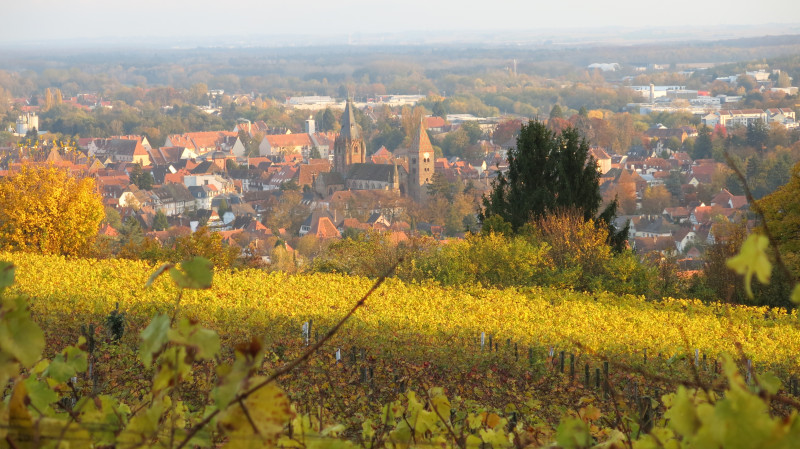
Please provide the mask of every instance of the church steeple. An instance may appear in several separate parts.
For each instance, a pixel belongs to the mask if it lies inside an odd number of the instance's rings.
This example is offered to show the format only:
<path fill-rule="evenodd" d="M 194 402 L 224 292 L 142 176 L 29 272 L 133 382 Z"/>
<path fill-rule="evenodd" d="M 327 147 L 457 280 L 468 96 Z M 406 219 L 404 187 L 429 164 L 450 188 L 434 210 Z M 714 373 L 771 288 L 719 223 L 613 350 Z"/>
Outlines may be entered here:
<path fill-rule="evenodd" d="M 433 155 L 433 148 L 429 138 L 427 132 L 424 127 L 422 119 L 421 120 L 418 131 L 415 135 L 411 149 L 412 153 L 423 153 L 427 152 Z"/>
<path fill-rule="evenodd" d="M 353 111 L 353 106 L 351 100 L 347 99 L 346 106 L 342 117 L 341 128 L 341 135 L 343 138 L 356 139 L 360 139 L 361 135 L 360 128 L 355 119 Z"/>
<path fill-rule="evenodd" d="M 353 164 L 366 162 L 366 147 L 362 137 L 360 128 L 355 119 L 354 115 L 352 102 L 348 99 L 345 108 L 341 121 L 341 130 L 334 143 L 334 170 L 346 176 L 351 165 Z"/>
<path fill-rule="evenodd" d="M 427 197 L 427 184 L 430 183 L 434 173 L 434 150 L 424 126 L 423 122 L 424 118 L 420 122 L 418 132 L 415 133 L 411 147 L 408 154 L 409 162 L 409 192 L 414 199 L 418 202 L 424 202 Z"/>

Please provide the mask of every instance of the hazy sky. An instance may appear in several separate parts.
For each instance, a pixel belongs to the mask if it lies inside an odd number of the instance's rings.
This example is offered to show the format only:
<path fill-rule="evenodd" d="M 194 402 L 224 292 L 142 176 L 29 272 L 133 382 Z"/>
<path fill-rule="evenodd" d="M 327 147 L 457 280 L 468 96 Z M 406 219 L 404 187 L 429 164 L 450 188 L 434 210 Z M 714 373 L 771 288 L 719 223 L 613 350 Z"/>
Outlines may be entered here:
<path fill-rule="evenodd" d="M 728 0 L 724 2 L 677 0 L 668 1 L 634 0 L 591 1 L 583 0 L 492 0 L 479 2 L 468 0 L 288 0 L 284 1 L 260 0 L 27 0 L 12 8 L 10 0 L 2 0 L 4 15 L 9 14 L 0 26 L 0 44 L 28 41 L 113 38 L 128 39 L 133 43 L 142 38 L 168 37 L 281 35 L 288 34 L 337 35 L 352 33 L 368 33 L 424 31 L 441 31 L 529 30 L 626 26 L 635 28 L 718 25 L 750 25 L 774 23 L 800 23 L 800 0 Z"/>

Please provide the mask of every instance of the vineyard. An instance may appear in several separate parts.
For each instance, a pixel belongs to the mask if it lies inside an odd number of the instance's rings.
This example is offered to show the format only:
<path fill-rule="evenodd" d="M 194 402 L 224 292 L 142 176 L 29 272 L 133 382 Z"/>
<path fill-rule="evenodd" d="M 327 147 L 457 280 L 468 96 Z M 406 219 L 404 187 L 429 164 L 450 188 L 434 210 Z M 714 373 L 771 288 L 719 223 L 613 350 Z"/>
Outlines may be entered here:
<path fill-rule="evenodd" d="M 433 284 L 407 284 L 388 278 L 344 326 L 297 371 L 279 380 L 298 414 L 318 423 L 341 423 L 335 433 L 354 440 L 376 432 L 371 423 L 381 420 L 381 404 L 415 408 L 410 391 L 427 392 L 427 405 L 446 402 L 455 415 L 457 408 L 504 418 L 504 425 L 523 425 L 529 438 L 541 442 L 552 440 L 563 415 L 574 415 L 589 423 L 592 436 L 601 439 L 614 437 L 599 412 L 609 413 L 619 396 L 639 419 L 640 428 L 664 410 L 660 395 L 673 390 L 683 380 L 711 385 L 724 383 L 725 354 L 733 355 L 749 383 L 767 369 L 779 375 L 788 393 L 795 393 L 800 364 L 796 355 L 800 332 L 796 311 L 702 303 L 678 298 L 649 303 L 644 298 L 537 288 L 496 290 L 473 286 L 442 288 Z M 233 349 L 258 351 L 259 372 L 278 371 L 326 334 L 373 285 L 374 280 L 338 275 L 290 275 L 252 270 L 215 273 L 211 289 L 179 289 L 169 276 L 162 276 L 146 287 L 156 267 L 128 260 L 76 260 L 6 252 L 0 258 L 16 265 L 16 281 L 10 290 L 28 297 L 33 318 L 45 332 L 45 355 L 53 357 L 69 345 L 88 340 L 91 372 L 86 381 L 94 391 L 114 392 L 116 397 L 136 401 L 150 388 L 153 373 L 140 363 L 137 351 L 143 331 L 155 316 L 178 315 L 218 333 L 222 350 L 216 361 L 234 360 Z M 197 360 L 192 384 L 180 391 L 189 408 L 203 406 L 203 392 L 214 386 L 214 364 Z M 124 323 L 124 330 L 113 331 L 111 316 Z"/>

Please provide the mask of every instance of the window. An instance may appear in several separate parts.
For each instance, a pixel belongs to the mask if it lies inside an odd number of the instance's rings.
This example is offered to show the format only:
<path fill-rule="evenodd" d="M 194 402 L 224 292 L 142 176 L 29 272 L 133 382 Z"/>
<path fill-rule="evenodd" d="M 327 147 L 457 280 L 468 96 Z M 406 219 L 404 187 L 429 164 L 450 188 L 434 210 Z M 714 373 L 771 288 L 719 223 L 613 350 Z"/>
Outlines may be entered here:
<path fill-rule="evenodd" d="M 416 164 L 416 158 L 412 158 L 412 163 Z"/>

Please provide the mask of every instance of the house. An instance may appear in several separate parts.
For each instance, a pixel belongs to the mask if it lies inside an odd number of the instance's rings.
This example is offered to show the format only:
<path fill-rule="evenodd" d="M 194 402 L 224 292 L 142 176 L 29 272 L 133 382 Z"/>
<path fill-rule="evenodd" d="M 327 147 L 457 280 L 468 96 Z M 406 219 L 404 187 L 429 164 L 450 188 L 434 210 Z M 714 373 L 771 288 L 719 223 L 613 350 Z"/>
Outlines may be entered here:
<path fill-rule="evenodd" d="M 233 182 L 217 174 L 192 174 L 183 177 L 183 184 L 188 187 L 197 186 L 213 186 L 219 193 L 229 193 L 234 191 Z"/>
<path fill-rule="evenodd" d="M 601 175 L 606 173 L 612 168 L 611 165 L 612 159 L 604 149 L 599 147 L 591 147 L 589 150 L 589 155 L 593 157 L 597 163 L 598 170 Z"/>
<path fill-rule="evenodd" d="M 719 205 L 724 208 L 742 209 L 748 205 L 747 197 L 744 195 L 737 196 L 732 194 L 726 189 L 722 189 L 719 193 L 712 198 L 711 202 L 711 206 Z"/>
<path fill-rule="evenodd" d="M 270 177 L 268 181 L 265 186 L 264 186 L 266 190 L 275 190 L 279 189 L 281 185 L 294 179 L 298 170 L 298 168 L 288 165 L 282 165 L 284 166 L 274 167 L 277 169 Z"/>
<path fill-rule="evenodd" d="M 300 164 L 297 168 L 295 179 L 296 182 L 301 188 L 305 186 L 313 186 L 316 179 L 321 173 L 327 173 L 331 171 L 331 164 L 326 161 L 310 164 Z M 314 161 L 320 161 L 319 159 Z"/>
<path fill-rule="evenodd" d="M 118 203 L 118 207 L 125 208 L 139 209 L 148 207 L 152 207 L 156 200 L 149 191 L 139 189 L 136 185 L 130 184 L 119 197 Z"/>
<path fill-rule="evenodd" d="M 690 228 L 683 228 L 674 234 L 674 240 L 676 249 L 680 253 L 686 253 L 689 247 L 697 243 L 698 234 Z"/>
<path fill-rule="evenodd" d="M 394 155 L 385 148 L 385 146 L 381 146 L 381 148 L 371 155 L 370 159 L 373 164 L 389 164 L 393 163 L 394 159 Z"/>
<path fill-rule="evenodd" d="M 165 147 L 181 147 L 189 149 L 199 156 L 208 153 L 216 151 L 220 151 L 231 154 L 238 157 L 243 157 L 246 150 L 239 137 L 237 132 L 219 131 L 211 131 L 209 132 L 194 132 L 181 134 L 169 135 L 165 141 Z"/>
<path fill-rule="evenodd" d="M 672 223 L 678 224 L 685 223 L 689 219 L 690 213 L 686 207 L 674 207 L 670 208 L 665 208 L 662 214 L 668 218 Z"/>
<path fill-rule="evenodd" d="M 783 108 L 773 108 L 765 110 L 767 117 L 767 123 L 777 123 L 789 129 L 793 129 L 798 127 L 794 110 Z"/>
<path fill-rule="evenodd" d="M 178 163 L 180 160 L 197 158 L 198 156 L 196 153 L 189 149 L 184 147 L 162 147 L 155 149 L 151 149 L 147 152 L 150 156 L 151 160 L 154 165 L 166 165 Z"/>
<path fill-rule="evenodd" d="M 141 164 L 142 166 L 151 165 L 150 156 L 147 150 L 142 144 L 142 140 L 113 138 L 111 139 L 93 139 L 87 146 L 87 155 L 104 161 L 121 162 Z"/>
<path fill-rule="evenodd" d="M 259 145 L 259 156 L 276 156 L 290 154 L 300 154 L 304 160 L 310 156 L 311 150 L 315 145 L 308 133 L 301 133 L 299 134 L 265 135 L 262 141 Z"/>
<path fill-rule="evenodd" d="M 630 220 L 629 234 L 635 237 L 671 237 L 675 230 L 675 226 L 668 222 L 661 216 L 638 216 Z"/>
<path fill-rule="evenodd" d="M 675 245 L 671 236 L 666 238 L 657 236 L 651 237 L 636 237 L 632 239 L 631 244 L 632 249 L 638 254 L 642 255 L 655 252 L 666 255 L 670 254 L 675 252 Z"/>
<path fill-rule="evenodd" d="M 203 185 L 199 186 L 192 186 L 188 187 L 189 192 L 191 193 L 195 200 L 196 209 L 203 209 L 210 210 L 211 208 L 212 200 L 219 195 L 219 192 L 214 185 Z"/>
<path fill-rule="evenodd" d="M 429 130 L 430 132 L 439 133 L 443 132 L 445 128 L 446 122 L 444 118 L 436 116 L 430 116 L 424 118 L 424 123 L 425 129 Z"/>
<path fill-rule="evenodd" d="M 163 186 L 152 190 L 152 193 L 156 199 L 153 204 L 153 209 L 162 211 L 166 216 L 173 216 L 181 214 L 186 211 L 195 209 L 195 198 L 186 186 L 179 184 L 167 184 Z"/>
<path fill-rule="evenodd" d="M 713 176 L 719 168 L 718 164 L 715 162 L 709 163 L 699 164 L 692 166 L 690 179 L 688 183 L 696 187 L 698 184 L 712 184 Z"/>
<path fill-rule="evenodd" d="M 313 235 L 319 239 L 326 239 L 341 238 L 341 234 L 335 225 L 334 226 L 333 218 L 329 213 L 322 211 L 315 211 L 307 218 L 301 226 L 299 233 L 300 236 L 304 236 L 309 234 Z"/>
<path fill-rule="evenodd" d="M 735 109 L 719 111 L 704 116 L 701 120 L 704 125 L 713 128 L 719 125 L 727 127 L 730 126 L 747 126 L 759 121 L 766 123 L 768 120 L 768 115 L 765 111 L 758 109 L 750 109 L 736 110 Z"/>

